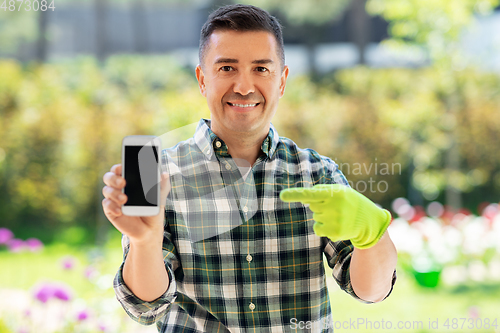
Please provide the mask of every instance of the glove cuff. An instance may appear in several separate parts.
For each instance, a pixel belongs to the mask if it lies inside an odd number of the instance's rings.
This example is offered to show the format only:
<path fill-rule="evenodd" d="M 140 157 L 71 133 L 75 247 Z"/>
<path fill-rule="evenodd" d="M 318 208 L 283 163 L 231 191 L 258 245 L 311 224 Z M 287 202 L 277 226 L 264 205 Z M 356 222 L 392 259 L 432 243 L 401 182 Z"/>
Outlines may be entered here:
<path fill-rule="evenodd" d="M 356 239 L 351 239 L 352 244 L 359 249 L 367 249 L 373 246 L 378 242 L 385 232 L 391 221 L 391 216 L 390 212 L 377 206 L 367 198 L 363 197 L 363 199 L 370 201 L 368 205 L 360 203 L 356 220 L 356 228 L 359 228 L 361 237 L 357 237 Z"/>

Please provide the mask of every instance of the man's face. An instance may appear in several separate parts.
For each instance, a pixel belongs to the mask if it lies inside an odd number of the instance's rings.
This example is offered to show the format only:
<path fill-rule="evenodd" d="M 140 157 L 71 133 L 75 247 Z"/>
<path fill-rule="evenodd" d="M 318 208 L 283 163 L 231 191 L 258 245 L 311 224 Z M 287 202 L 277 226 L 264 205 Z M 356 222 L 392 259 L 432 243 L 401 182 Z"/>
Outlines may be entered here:
<path fill-rule="evenodd" d="M 206 97 L 211 114 L 212 129 L 219 137 L 222 133 L 237 132 L 244 137 L 253 135 L 266 136 L 269 129 L 269 124 L 277 109 L 279 98 L 283 97 L 288 71 L 287 65 L 282 72 L 275 38 L 271 33 L 264 31 L 238 32 L 230 30 L 216 30 L 211 35 L 202 66 L 197 66 L 196 73 L 202 95 Z"/>

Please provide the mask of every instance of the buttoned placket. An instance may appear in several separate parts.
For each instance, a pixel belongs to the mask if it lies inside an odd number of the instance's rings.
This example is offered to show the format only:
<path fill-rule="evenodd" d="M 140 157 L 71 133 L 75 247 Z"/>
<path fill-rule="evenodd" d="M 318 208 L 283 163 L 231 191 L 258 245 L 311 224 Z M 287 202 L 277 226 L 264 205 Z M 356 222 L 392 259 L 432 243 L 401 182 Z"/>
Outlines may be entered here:
<path fill-rule="evenodd" d="M 245 244 L 241 244 L 240 253 L 247 253 L 246 257 L 243 257 L 249 270 L 245 270 L 245 281 L 247 281 L 250 286 L 243 288 L 245 300 L 248 300 L 248 320 L 258 325 L 259 318 L 260 318 L 258 310 L 259 309 L 259 305 L 257 301 L 262 292 L 253 287 L 257 280 L 257 272 L 253 255 L 256 250 L 256 246 L 260 246 L 254 242 L 256 242 L 256 234 L 257 228 L 255 224 L 262 224 L 258 221 L 253 219 L 253 215 L 258 206 L 256 194 L 250 191 L 256 191 L 255 183 L 253 179 L 253 175 L 255 170 L 261 167 L 266 157 L 261 155 L 254 164 L 242 186 L 242 196 L 240 201 L 242 214 L 245 220 L 247 240 L 245 249 Z"/>
<path fill-rule="evenodd" d="M 253 181 L 253 167 L 259 163 L 263 163 L 265 156 L 259 156 L 246 179 L 242 179 L 240 171 L 233 159 L 217 155 L 219 161 L 221 173 L 225 182 L 231 186 L 234 192 L 233 193 L 237 199 L 243 221 L 242 230 L 247 237 L 243 237 L 246 241 L 240 243 L 240 253 L 247 255 L 241 257 L 243 261 L 242 266 L 249 268 L 242 271 L 245 286 L 243 287 L 244 297 L 248 302 L 248 309 L 249 321 L 254 321 L 258 319 L 254 313 L 258 306 L 255 301 L 257 291 L 253 286 L 256 282 L 256 273 L 252 255 L 255 251 L 254 246 L 255 232 L 252 220 L 252 216 L 257 208 L 257 199 L 256 195 L 250 191 L 256 192 L 255 185 Z M 222 147 L 222 143 L 217 138 L 213 144 L 217 149 Z"/>

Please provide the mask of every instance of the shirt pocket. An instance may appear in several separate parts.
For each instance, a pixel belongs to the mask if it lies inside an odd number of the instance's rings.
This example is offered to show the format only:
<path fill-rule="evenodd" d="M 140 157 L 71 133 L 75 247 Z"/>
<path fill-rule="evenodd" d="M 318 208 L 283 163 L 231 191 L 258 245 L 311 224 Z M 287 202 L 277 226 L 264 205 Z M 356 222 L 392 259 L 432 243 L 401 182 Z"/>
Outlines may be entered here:
<path fill-rule="evenodd" d="M 265 244 L 267 257 L 269 258 L 271 267 L 278 270 L 288 272 L 301 273 L 321 268 L 323 263 L 321 245 L 321 238 L 314 233 L 313 226 L 312 212 L 300 203 L 286 203 L 286 209 L 277 208 L 275 211 L 266 211 L 266 221 L 265 225 L 266 237 Z"/>

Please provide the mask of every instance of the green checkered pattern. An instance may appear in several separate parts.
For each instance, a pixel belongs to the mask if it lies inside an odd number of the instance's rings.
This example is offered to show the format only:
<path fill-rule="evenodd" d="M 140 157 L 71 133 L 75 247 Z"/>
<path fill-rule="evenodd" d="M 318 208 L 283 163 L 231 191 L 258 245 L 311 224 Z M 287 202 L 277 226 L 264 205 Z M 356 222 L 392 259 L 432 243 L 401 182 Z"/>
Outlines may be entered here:
<path fill-rule="evenodd" d="M 123 282 L 122 266 L 117 273 L 114 283 L 117 298 L 129 315 L 139 323 L 147 325 L 156 322 L 159 332 L 296 332 L 292 320 L 316 323 L 314 332 L 333 332 L 333 328 L 321 324 L 331 322 L 330 301 L 325 281 L 324 258 L 333 271 L 333 277 L 341 288 L 362 302 L 354 293 L 350 284 L 349 267 L 353 247 L 349 240 L 334 242 L 314 234 L 312 212 L 301 203 L 284 203 L 279 198 L 280 190 L 291 187 L 311 187 L 317 184 L 348 183 L 333 161 L 310 149 L 299 149 L 292 140 L 278 136 L 272 124 L 268 135 L 261 146 L 262 152 L 247 177 L 243 180 L 238 166 L 228 153 L 226 144 L 210 130 L 210 120 L 201 119 L 194 137 L 162 152 L 162 163 L 170 175 L 172 186 L 166 205 L 163 251 L 166 269 L 170 279 L 170 286 L 163 296 L 152 302 L 144 302 L 133 294 Z M 125 235 L 122 240 L 125 258 L 129 248 L 129 239 Z"/>

